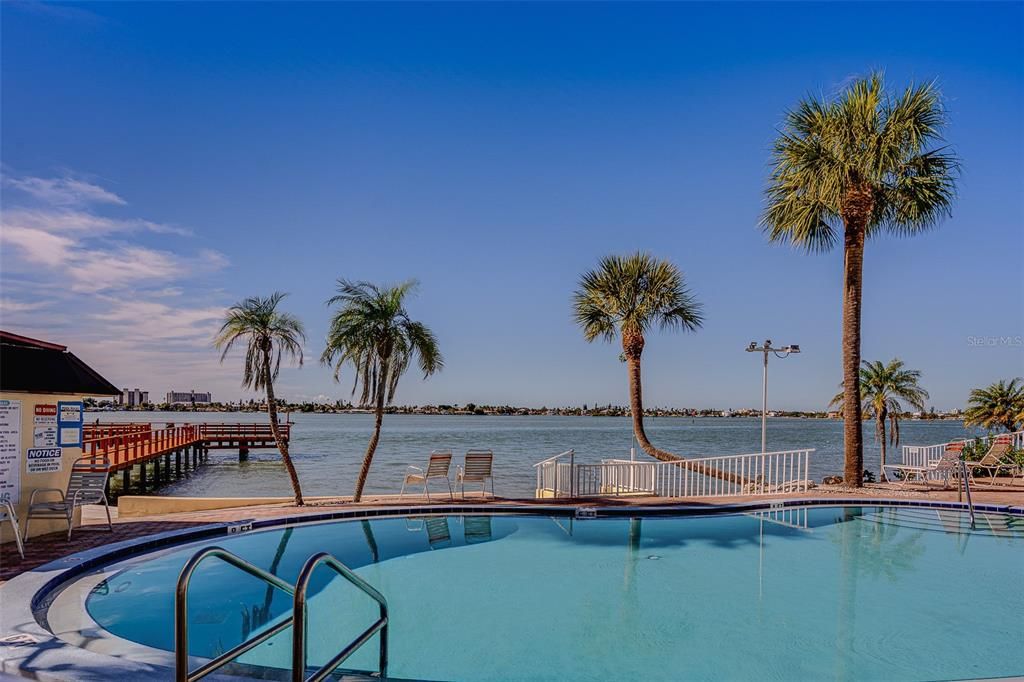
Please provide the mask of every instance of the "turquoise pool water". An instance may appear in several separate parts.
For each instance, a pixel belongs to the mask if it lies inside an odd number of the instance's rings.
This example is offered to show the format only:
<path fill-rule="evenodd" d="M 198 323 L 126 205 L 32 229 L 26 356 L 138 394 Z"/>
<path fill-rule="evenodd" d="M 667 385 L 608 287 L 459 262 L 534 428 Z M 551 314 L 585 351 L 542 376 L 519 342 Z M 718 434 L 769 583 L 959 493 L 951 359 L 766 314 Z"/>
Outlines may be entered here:
<path fill-rule="evenodd" d="M 819 507 L 772 512 L 694 517 L 578 520 L 529 516 L 395 518 L 302 525 L 234 537 L 216 543 L 292 582 L 305 558 L 317 551 L 332 552 L 387 596 L 391 615 L 391 676 L 434 680 L 604 680 L 608 679 L 847 680 L 942 680 L 1024 674 L 1024 518 L 981 514 L 974 531 L 960 512 L 921 508 Z M 197 545 L 114 565 L 88 597 L 87 612 L 114 635 L 157 648 L 172 649 L 173 589 L 178 571 Z M 192 653 L 207 656 L 226 649 L 290 611 L 290 599 L 213 560 L 199 569 L 190 592 Z M 376 617 L 375 605 L 364 595 L 324 570 L 310 600 L 310 661 L 326 661 Z M 287 668 L 290 639 L 278 636 L 241 660 Z M 344 667 L 372 669 L 377 649 L 373 641 L 346 663 Z"/>

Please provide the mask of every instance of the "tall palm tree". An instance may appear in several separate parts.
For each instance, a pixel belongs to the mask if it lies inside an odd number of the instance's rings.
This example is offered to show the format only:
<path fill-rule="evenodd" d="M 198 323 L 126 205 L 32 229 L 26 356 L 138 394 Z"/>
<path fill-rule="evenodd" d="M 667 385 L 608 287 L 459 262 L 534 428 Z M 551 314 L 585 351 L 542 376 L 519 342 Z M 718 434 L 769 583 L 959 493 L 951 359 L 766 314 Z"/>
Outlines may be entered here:
<path fill-rule="evenodd" d="M 889 443 L 895 447 L 899 446 L 899 414 L 905 410 L 905 404 L 923 411 L 929 395 L 918 383 L 921 375 L 919 371 L 906 369 L 903 362 L 897 358 L 886 364 L 880 361 L 863 361 L 859 375 L 860 379 L 859 385 L 862 414 L 875 419 L 876 437 L 880 444 L 880 477 L 884 482 L 887 451 L 887 438 L 886 427 L 888 422 L 891 427 L 889 434 Z M 835 395 L 830 404 L 842 408 L 845 395 L 845 391 Z"/>
<path fill-rule="evenodd" d="M 612 343 L 618 335 L 628 369 L 631 411 L 634 433 L 639 444 L 649 455 L 663 461 L 679 460 L 678 456 L 655 447 L 649 440 L 644 430 L 641 370 L 641 358 L 645 343 L 645 335 L 654 325 L 662 329 L 692 331 L 702 326 L 701 306 L 688 291 L 682 272 L 669 261 L 657 259 L 646 253 L 638 252 L 627 256 L 609 256 L 601 259 L 597 269 L 584 273 L 574 296 L 574 316 L 588 342 L 601 339 Z"/>
<path fill-rule="evenodd" d="M 214 340 L 215 347 L 222 351 L 221 363 L 236 343 L 245 340 L 246 348 L 242 386 L 256 391 L 265 390 L 271 430 L 291 481 L 295 504 L 301 507 L 304 503 L 298 476 L 289 454 L 288 442 L 282 438 L 277 413 L 277 404 L 273 384 L 278 375 L 283 354 L 296 361 L 300 367 L 303 362 L 302 344 L 305 340 L 304 328 L 300 320 L 292 315 L 277 310 L 277 306 L 287 294 L 276 292 L 267 298 L 253 297 L 247 298 L 228 309 L 222 326 Z"/>
<path fill-rule="evenodd" d="M 964 425 L 968 426 L 979 425 L 989 429 L 1001 427 L 1012 433 L 1018 428 L 1018 422 L 1024 428 L 1024 385 L 1019 377 L 1007 381 L 1001 380 L 984 388 L 973 389 L 970 393 L 968 407 L 965 413 Z"/>
<path fill-rule="evenodd" d="M 863 456 L 859 386 L 863 257 L 866 239 L 880 234 L 913 235 L 930 228 L 951 212 L 959 161 L 944 147 L 935 147 L 946 119 L 939 91 L 932 83 L 908 86 L 901 95 L 884 90 L 882 75 L 877 73 L 853 83 L 843 93 L 831 100 L 808 97 L 787 114 L 772 153 L 772 172 L 766 194 L 767 204 L 761 224 L 771 242 L 788 242 L 812 252 L 831 250 L 841 239 L 844 255 L 842 330 L 842 365 L 844 392 L 844 479 L 849 484 L 862 486 Z"/>
<path fill-rule="evenodd" d="M 399 380 L 414 360 L 426 379 L 444 366 L 435 335 L 423 323 L 411 320 L 405 308 L 405 298 L 417 285 L 414 279 L 393 287 L 379 287 L 370 283 L 339 279 L 337 283 L 338 294 L 329 299 L 327 304 L 340 306 L 331 319 L 326 348 L 321 357 L 321 363 L 334 366 L 334 379 L 339 380 L 343 365 L 350 362 L 354 370 L 353 396 L 361 386 L 360 405 L 373 405 L 375 417 L 374 429 L 361 465 L 353 500 L 360 501 L 375 451 L 379 441 L 385 405 L 393 401 Z"/>

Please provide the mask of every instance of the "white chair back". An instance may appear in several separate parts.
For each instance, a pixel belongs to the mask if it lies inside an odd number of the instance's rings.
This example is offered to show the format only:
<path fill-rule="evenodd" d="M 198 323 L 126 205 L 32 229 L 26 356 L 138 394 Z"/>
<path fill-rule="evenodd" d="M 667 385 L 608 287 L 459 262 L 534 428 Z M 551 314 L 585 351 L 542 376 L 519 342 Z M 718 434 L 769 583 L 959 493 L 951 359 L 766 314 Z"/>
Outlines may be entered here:
<path fill-rule="evenodd" d="M 493 456 L 493 452 L 489 450 L 470 450 L 465 457 L 465 465 L 463 469 L 463 480 L 472 481 L 480 481 L 492 477 Z"/>
<path fill-rule="evenodd" d="M 452 456 L 451 451 L 435 451 L 430 454 L 425 476 L 429 478 L 436 477 L 448 478 Z"/>

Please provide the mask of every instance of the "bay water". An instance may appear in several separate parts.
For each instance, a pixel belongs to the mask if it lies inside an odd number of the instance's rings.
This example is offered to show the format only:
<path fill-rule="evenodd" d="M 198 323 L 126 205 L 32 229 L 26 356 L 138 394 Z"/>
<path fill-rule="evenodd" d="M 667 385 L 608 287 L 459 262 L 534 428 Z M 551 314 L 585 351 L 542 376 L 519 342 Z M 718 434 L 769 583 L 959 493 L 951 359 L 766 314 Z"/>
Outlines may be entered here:
<path fill-rule="evenodd" d="M 577 462 L 596 462 L 604 458 L 628 458 L 633 436 L 629 417 L 549 416 L 385 415 L 382 435 L 367 482 L 367 493 L 398 493 L 407 465 L 425 466 L 430 450 L 450 449 L 454 455 L 452 473 L 468 449 L 491 449 L 495 455 L 495 492 L 501 497 L 533 497 L 536 478 L 534 463 L 571 448 L 575 450 Z M 305 495 L 352 495 L 361 460 L 373 429 L 373 415 L 292 413 L 291 450 Z M 277 450 L 252 450 L 247 462 L 239 462 L 237 450 L 212 450 L 209 463 L 187 477 L 159 489 L 160 494 L 218 497 L 290 495 L 290 484 Z M 644 419 L 648 436 L 658 447 L 688 457 L 752 453 L 760 451 L 760 418 L 662 417 Z M 769 418 L 768 423 L 768 451 L 814 448 L 809 471 L 814 480 L 842 473 L 843 423 L 837 419 Z M 266 423 L 265 413 L 111 412 L 88 415 L 103 422 L 202 423 Z M 908 420 L 901 422 L 901 444 L 928 445 L 985 433 L 952 420 Z M 864 423 L 865 467 L 879 474 L 879 444 L 875 441 L 873 421 Z M 889 447 L 889 463 L 899 462 L 898 449 Z M 637 459 L 650 459 L 638 449 Z"/>

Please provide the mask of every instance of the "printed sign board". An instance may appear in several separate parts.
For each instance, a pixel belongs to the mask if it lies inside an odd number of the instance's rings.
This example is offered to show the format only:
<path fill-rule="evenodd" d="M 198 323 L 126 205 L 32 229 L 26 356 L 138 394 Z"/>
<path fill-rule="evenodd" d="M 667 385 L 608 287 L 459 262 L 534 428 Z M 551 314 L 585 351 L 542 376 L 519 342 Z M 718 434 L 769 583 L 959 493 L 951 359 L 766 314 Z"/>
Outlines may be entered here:
<path fill-rule="evenodd" d="M 81 447 L 83 438 L 84 412 L 84 405 L 82 401 L 61 401 L 57 403 L 58 411 L 57 415 L 58 439 L 58 447 Z"/>
<path fill-rule="evenodd" d="M 52 448 L 31 448 L 26 451 L 26 472 L 30 474 L 49 473 L 53 473 L 60 472 L 62 467 L 61 448 L 56 447 Z"/>
<path fill-rule="evenodd" d="M 34 407 L 33 428 L 33 448 L 49 448 L 58 447 L 57 433 L 58 429 L 57 404 L 39 404 Z"/>
<path fill-rule="evenodd" d="M 20 464 L 21 442 L 21 400 L 0 400 L 0 498 L 7 497 L 12 503 L 17 504 L 20 498 L 20 478 L 21 468 Z"/>

